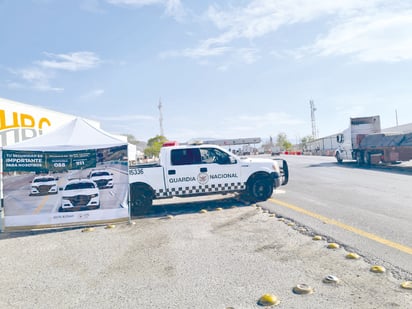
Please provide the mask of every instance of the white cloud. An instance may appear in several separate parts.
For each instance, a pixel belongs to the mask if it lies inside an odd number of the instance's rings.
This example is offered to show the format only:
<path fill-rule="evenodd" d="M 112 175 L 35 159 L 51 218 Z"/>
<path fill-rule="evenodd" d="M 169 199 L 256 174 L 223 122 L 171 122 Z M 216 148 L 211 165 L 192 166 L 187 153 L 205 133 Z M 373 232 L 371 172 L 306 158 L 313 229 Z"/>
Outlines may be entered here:
<path fill-rule="evenodd" d="M 250 48 L 240 45 L 245 43 L 249 45 L 251 41 L 278 31 L 283 27 L 289 25 L 308 27 L 314 22 L 323 24 L 322 32 L 313 34 L 314 43 L 310 47 L 304 46 L 295 50 L 276 50 L 277 55 L 303 57 L 308 53 L 314 53 L 320 56 L 343 55 L 349 55 L 361 61 L 399 61 L 412 59 L 412 36 L 412 3 L 399 0 L 366 0 L 362 1 L 354 0 L 314 0 L 310 1 L 302 0 L 274 1 L 253 0 L 243 7 L 236 7 L 222 8 L 222 4 L 210 6 L 205 14 L 206 20 L 212 22 L 220 33 L 215 36 L 204 39 L 195 47 L 173 52 L 173 56 L 179 56 L 196 58 L 216 56 L 235 55 L 241 50 Z M 246 63 L 251 63 L 255 61 L 254 57 L 245 57 Z M 259 46 L 255 46 L 255 55 L 259 50 Z M 291 43 L 293 40 L 293 32 L 291 32 Z"/>
<path fill-rule="evenodd" d="M 47 72 L 38 68 L 25 68 L 27 69 L 14 70 L 10 70 L 13 74 L 19 77 L 25 83 L 21 83 L 15 82 L 9 83 L 9 87 L 14 88 L 31 88 L 40 91 L 63 91 L 63 88 L 58 88 L 50 86 L 50 81 L 54 76 L 52 72 Z"/>
<path fill-rule="evenodd" d="M 171 16 L 177 19 L 181 18 L 185 15 L 185 11 L 182 5 L 180 0 L 105 0 L 110 4 L 125 7 L 136 7 L 138 8 L 146 6 L 155 5 L 159 5 L 164 6 L 166 15 Z"/>
<path fill-rule="evenodd" d="M 81 97 L 82 100 L 87 100 L 94 99 L 103 95 L 104 94 L 104 90 L 102 89 L 96 89 L 87 93 L 82 96 Z"/>
<path fill-rule="evenodd" d="M 44 68 L 48 68 L 52 69 L 61 70 L 75 71 L 84 70 L 90 69 L 96 67 L 100 64 L 100 59 L 95 53 L 91 52 L 84 51 L 82 52 L 77 52 L 66 54 L 60 54 L 44 53 L 47 57 L 53 60 L 48 60 L 38 61 L 35 63 Z"/>
<path fill-rule="evenodd" d="M 359 60 L 368 62 L 377 61 L 395 62 L 412 59 L 412 10 L 403 12 L 381 13 L 374 15 L 356 17 L 346 21 L 331 29 L 327 35 L 319 39 L 310 49 L 315 52 L 325 56 L 336 55 L 350 55 Z"/>
<path fill-rule="evenodd" d="M 47 60 L 35 61 L 33 66 L 21 69 L 10 69 L 10 72 L 19 77 L 24 83 L 14 81 L 9 83 L 8 84 L 10 88 L 29 88 L 40 91 L 62 91 L 65 89 L 51 86 L 51 81 L 56 78 L 58 70 L 72 71 L 73 72 L 91 69 L 97 67 L 101 62 L 98 56 L 92 52 L 82 51 L 84 52 L 77 52 L 66 54 L 59 54 L 45 53 L 46 56 L 53 60 Z"/>

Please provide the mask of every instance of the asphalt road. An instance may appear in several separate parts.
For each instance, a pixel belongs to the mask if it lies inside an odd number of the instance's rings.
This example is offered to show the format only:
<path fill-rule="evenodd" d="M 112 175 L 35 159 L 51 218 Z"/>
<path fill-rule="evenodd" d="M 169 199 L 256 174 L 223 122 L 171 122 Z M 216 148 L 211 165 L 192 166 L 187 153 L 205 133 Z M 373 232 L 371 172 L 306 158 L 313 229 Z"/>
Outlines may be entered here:
<path fill-rule="evenodd" d="M 265 207 L 280 215 L 291 219 L 297 223 L 308 228 L 317 234 L 323 235 L 359 253 L 372 262 L 385 265 L 400 276 L 407 277 L 412 273 L 412 193 L 411 189 L 412 175 L 409 168 L 401 169 L 397 166 L 381 167 L 358 167 L 355 163 L 349 162 L 339 165 L 333 158 L 325 157 L 295 156 L 287 156 L 291 174 L 289 184 L 277 192 L 272 199 L 264 203 Z"/>

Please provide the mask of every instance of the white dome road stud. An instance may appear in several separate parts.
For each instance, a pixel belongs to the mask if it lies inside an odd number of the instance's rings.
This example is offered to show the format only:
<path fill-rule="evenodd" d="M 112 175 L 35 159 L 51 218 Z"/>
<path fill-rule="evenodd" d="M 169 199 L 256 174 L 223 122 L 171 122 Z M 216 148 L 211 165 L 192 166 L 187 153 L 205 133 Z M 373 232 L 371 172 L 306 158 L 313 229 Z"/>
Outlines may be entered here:
<path fill-rule="evenodd" d="M 280 302 L 280 300 L 275 296 L 271 294 L 264 294 L 264 295 L 260 297 L 257 303 L 258 305 L 263 306 L 275 306 L 279 304 Z"/>
<path fill-rule="evenodd" d="M 325 283 L 332 284 L 336 284 L 340 282 L 340 279 L 337 277 L 333 275 L 327 275 L 322 281 Z"/>
<path fill-rule="evenodd" d="M 314 291 L 315 290 L 311 287 L 305 284 L 298 284 L 291 290 L 296 294 L 303 295 L 308 294 L 312 294 Z"/>
<path fill-rule="evenodd" d="M 202 209 L 201 208 L 200 213 L 206 213 L 209 212 L 205 209 Z"/>
<path fill-rule="evenodd" d="M 373 265 L 370 269 L 371 272 L 378 273 L 382 273 L 386 272 L 386 269 L 382 266 L 377 265 Z"/>

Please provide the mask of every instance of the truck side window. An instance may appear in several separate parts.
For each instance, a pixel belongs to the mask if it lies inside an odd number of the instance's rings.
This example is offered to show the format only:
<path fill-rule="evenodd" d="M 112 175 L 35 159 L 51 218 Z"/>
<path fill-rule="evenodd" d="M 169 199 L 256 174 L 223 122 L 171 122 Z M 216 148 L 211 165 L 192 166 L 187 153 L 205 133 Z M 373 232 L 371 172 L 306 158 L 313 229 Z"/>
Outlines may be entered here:
<path fill-rule="evenodd" d="M 223 164 L 230 164 L 231 162 L 229 155 L 226 153 L 214 148 L 201 148 L 200 150 L 201 158 L 201 162 L 204 163 L 208 164 L 212 163 Z"/>
<path fill-rule="evenodd" d="M 190 148 L 186 149 L 175 149 L 171 151 L 171 164 L 174 165 L 182 165 L 199 164 L 201 163 L 201 159 L 199 149 L 195 148 L 190 149 Z"/>

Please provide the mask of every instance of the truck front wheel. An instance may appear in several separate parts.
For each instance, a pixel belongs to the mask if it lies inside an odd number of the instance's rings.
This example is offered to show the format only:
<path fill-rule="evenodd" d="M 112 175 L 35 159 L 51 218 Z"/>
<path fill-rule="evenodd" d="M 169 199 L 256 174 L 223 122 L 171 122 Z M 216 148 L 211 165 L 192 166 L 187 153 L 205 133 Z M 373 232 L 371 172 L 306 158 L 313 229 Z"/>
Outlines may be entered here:
<path fill-rule="evenodd" d="M 273 193 L 273 181 L 272 181 L 267 177 L 260 177 L 252 180 L 250 182 L 247 187 L 247 192 L 244 196 L 248 201 L 253 202 L 265 201 L 271 197 Z"/>
<path fill-rule="evenodd" d="M 139 188 L 135 188 L 130 191 L 130 200 L 131 214 L 134 215 L 138 215 L 147 213 L 150 209 L 152 205 L 153 201 L 153 195 L 151 191 L 145 188 L 141 188 L 137 187 Z"/>

